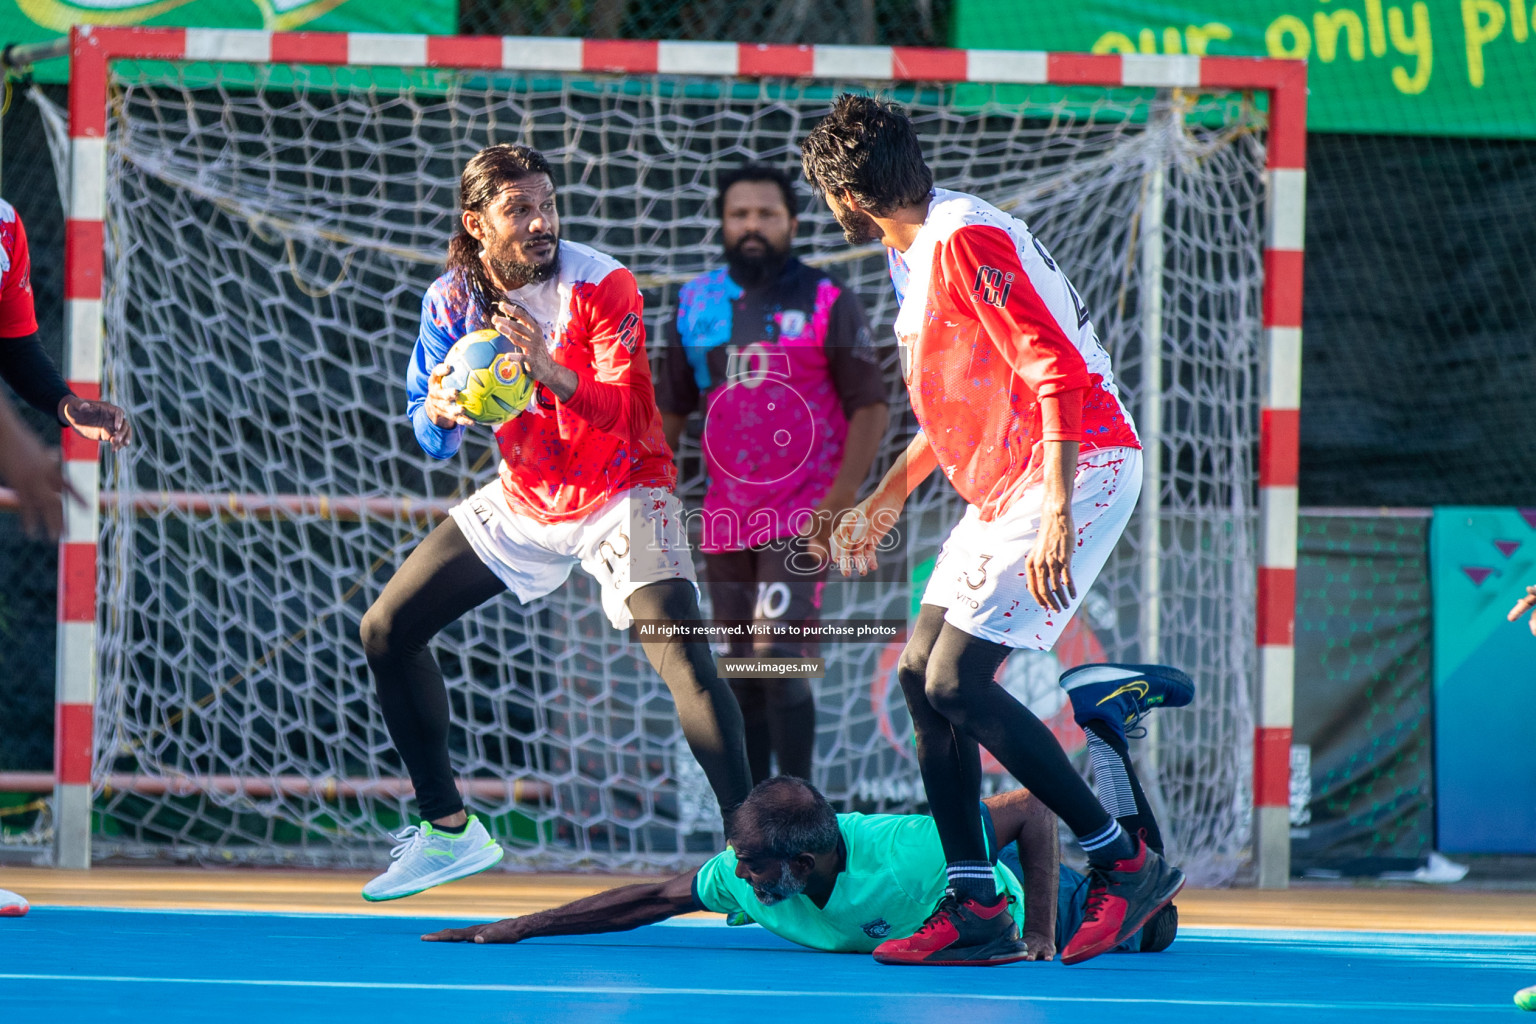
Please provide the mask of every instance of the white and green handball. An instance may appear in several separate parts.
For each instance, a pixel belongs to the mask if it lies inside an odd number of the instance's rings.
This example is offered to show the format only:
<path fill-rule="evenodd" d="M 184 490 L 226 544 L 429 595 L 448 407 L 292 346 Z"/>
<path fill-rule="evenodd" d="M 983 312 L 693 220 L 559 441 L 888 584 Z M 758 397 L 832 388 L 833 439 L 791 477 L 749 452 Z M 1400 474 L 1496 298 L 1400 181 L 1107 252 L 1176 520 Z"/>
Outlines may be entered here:
<path fill-rule="evenodd" d="M 498 426 L 518 415 L 526 408 L 533 395 L 534 385 L 523 364 L 520 350 L 495 329 L 483 329 L 470 333 L 456 342 L 443 360 L 448 369 L 442 383 L 458 392 L 458 401 L 467 417 L 477 423 Z"/>

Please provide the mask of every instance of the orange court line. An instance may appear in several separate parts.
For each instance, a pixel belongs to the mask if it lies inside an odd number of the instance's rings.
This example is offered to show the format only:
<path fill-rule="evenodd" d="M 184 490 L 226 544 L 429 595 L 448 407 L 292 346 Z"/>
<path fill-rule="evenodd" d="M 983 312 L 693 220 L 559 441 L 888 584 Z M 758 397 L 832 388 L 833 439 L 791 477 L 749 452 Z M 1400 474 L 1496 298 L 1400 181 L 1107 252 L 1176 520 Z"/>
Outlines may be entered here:
<path fill-rule="evenodd" d="M 490 920 L 534 912 L 615 886 L 651 880 L 658 876 L 491 872 L 402 900 L 373 905 L 362 900 L 358 891 L 373 873 L 365 871 L 136 867 L 101 867 L 86 871 L 22 868 L 0 868 L 0 886 L 21 893 L 36 906 L 81 906 L 144 909 L 204 909 L 288 913 L 360 913 L 402 916 L 448 916 Z M 1376 885 L 1308 885 L 1280 891 L 1241 889 L 1184 891 L 1177 900 L 1182 925 L 1233 928 L 1254 927 L 1287 929 L 1428 932 L 1536 933 L 1536 893 Z"/>

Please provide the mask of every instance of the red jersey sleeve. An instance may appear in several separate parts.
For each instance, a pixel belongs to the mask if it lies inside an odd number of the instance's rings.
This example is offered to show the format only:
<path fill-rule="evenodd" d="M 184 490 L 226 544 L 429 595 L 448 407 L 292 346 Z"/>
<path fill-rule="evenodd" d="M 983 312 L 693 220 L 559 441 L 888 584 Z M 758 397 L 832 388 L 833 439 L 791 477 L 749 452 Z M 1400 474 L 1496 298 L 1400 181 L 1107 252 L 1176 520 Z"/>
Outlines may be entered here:
<path fill-rule="evenodd" d="M 950 305 L 975 318 L 998 351 L 1040 401 L 1043 431 L 1041 440 L 1082 441 L 1081 414 L 1083 399 L 1091 382 L 1083 356 L 1034 287 L 1019 258 L 1013 238 L 1002 229 L 986 225 L 967 225 L 954 232 L 940 247 L 935 286 L 945 288 Z"/>
<path fill-rule="evenodd" d="M 658 416 L 651 373 L 644 342 L 643 301 L 631 272 L 622 268 L 609 273 L 601 282 L 587 287 L 578 298 L 593 354 L 592 368 L 572 367 L 579 379 L 575 393 L 564 405 L 595 427 L 631 442 L 642 437 Z"/>
<path fill-rule="evenodd" d="M 24 336 L 38 331 L 30 278 L 30 258 L 24 227 L 19 215 L 8 225 L 0 225 L 14 230 L 0 233 L 0 239 L 10 236 L 5 247 L 8 266 L 0 280 L 0 337 L 9 338 Z"/>

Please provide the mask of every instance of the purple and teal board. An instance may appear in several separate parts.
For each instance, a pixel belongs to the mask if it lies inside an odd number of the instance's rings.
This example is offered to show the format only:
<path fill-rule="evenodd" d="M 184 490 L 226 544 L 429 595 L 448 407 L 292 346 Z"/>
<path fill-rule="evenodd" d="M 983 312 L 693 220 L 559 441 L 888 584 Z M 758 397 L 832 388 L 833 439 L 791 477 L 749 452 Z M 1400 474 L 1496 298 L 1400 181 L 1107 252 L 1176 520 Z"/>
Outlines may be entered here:
<path fill-rule="evenodd" d="M 1525 622 L 1509 623 L 1505 615 L 1530 583 L 1536 583 L 1536 509 L 1445 507 L 1434 510 L 1430 543 L 1433 596 L 1436 793 L 1438 847 L 1446 852 L 1536 854 L 1536 640 Z"/>

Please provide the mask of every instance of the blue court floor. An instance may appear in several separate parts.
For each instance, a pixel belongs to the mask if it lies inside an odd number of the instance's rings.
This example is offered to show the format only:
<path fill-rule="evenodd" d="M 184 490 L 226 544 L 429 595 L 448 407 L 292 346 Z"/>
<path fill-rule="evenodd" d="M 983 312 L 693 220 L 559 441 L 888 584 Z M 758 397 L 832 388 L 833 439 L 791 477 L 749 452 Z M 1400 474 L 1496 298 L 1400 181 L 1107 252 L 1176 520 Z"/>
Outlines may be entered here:
<path fill-rule="evenodd" d="M 386 1022 L 602 1022 L 824 1021 L 918 1021 L 949 1024 L 1054 1022 L 1124 1024 L 1299 1021 L 1343 1024 L 1531 1020 L 1510 1002 L 1515 989 L 1536 983 L 1536 935 L 1450 935 L 1190 929 L 1164 954 L 1104 956 L 1085 965 L 1022 964 L 990 969 L 882 968 L 866 956 L 821 954 L 797 948 L 754 927 L 732 928 L 709 921 L 671 923 L 616 935 L 534 940 L 514 947 L 422 944 L 421 932 L 470 922 L 431 918 L 105 910 L 40 907 L 23 919 L 0 920 L 0 1022 L 66 1024 L 113 1021 L 180 1022 Z"/>

